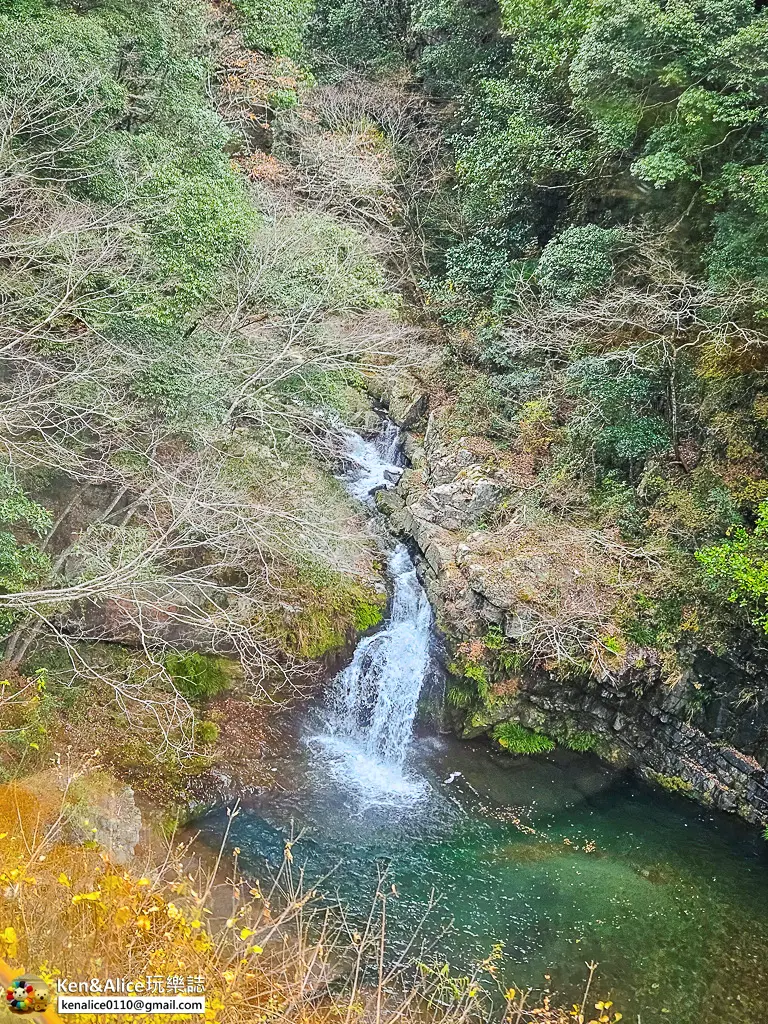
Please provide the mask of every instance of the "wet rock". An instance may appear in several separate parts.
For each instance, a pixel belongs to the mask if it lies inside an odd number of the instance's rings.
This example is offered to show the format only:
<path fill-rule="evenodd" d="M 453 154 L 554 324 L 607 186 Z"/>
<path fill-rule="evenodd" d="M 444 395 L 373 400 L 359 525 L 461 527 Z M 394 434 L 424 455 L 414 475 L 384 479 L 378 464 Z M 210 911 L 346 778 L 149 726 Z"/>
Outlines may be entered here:
<path fill-rule="evenodd" d="M 393 383 L 389 398 L 389 412 L 393 420 L 403 429 L 412 429 L 426 417 L 429 405 L 429 396 L 414 376 L 410 374 L 403 374 Z"/>
<path fill-rule="evenodd" d="M 404 498 L 394 489 L 381 488 L 376 491 L 374 495 L 374 499 L 377 507 L 380 512 L 385 515 L 390 516 L 403 510 L 405 506 Z"/>
<path fill-rule="evenodd" d="M 440 543 L 435 541 L 429 544 L 424 553 L 427 562 L 434 572 L 438 573 L 453 561 L 454 551 L 455 550 L 452 546 Z"/>

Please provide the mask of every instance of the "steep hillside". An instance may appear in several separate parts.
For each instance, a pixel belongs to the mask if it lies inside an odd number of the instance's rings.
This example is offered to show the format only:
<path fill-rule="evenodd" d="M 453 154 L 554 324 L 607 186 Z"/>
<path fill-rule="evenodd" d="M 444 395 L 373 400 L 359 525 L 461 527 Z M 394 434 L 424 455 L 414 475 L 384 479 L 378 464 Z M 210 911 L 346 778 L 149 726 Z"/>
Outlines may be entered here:
<path fill-rule="evenodd" d="M 765 188 L 768 16 L 749 2 L 579 3 L 566 9 L 548 2 L 424 3 L 385 5 L 386 17 L 328 9 L 310 26 L 318 45 L 371 76 L 407 66 L 432 102 L 431 123 L 442 137 L 439 168 L 407 221 L 423 253 L 421 318 L 443 327 L 442 359 L 421 367 L 406 389 L 430 411 L 413 443 L 414 471 L 386 501 L 399 527 L 422 547 L 456 652 L 451 700 L 473 729 L 508 718 L 554 736 L 590 734 L 589 744 L 756 821 L 765 821 L 768 721 L 765 717 L 766 641 L 766 341 Z"/>

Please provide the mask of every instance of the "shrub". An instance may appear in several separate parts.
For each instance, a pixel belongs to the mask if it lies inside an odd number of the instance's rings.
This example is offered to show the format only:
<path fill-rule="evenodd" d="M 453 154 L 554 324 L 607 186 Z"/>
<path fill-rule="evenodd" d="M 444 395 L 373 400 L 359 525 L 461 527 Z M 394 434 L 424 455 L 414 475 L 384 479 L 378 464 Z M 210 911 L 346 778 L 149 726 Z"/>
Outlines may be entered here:
<path fill-rule="evenodd" d="M 312 0 L 233 0 L 234 5 L 243 17 L 244 25 L 244 36 L 248 45 L 256 49 L 279 56 L 296 57 L 301 55 L 309 19 L 313 6 Z"/>
<path fill-rule="evenodd" d="M 763 502 L 759 507 L 757 521 L 754 531 L 750 533 L 744 526 L 738 526 L 731 530 L 728 537 L 722 543 L 709 546 L 694 554 L 711 589 L 727 601 L 743 608 L 753 624 L 768 634 L 768 502 Z"/>
<path fill-rule="evenodd" d="M 571 226 L 547 244 L 539 262 L 537 276 L 544 294 L 558 301 L 569 303 L 575 303 L 604 290 L 612 280 L 614 271 L 612 255 L 622 237 L 622 233 L 615 229 L 603 229 L 593 224 L 582 227 Z"/>
<path fill-rule="evenodd" d="M 194 652 L 187 652 L 168 655 L 165 660 L 165 667 L 177 690 L 189 700 L 198 701 L 213 697 L 225 690 L 228 684 L 228 676 L 223 659 Z"/>
<path fill-rule="evenodd" d="M 339 65 L 346 65 L 373 74 L 380 74 L 403 63 L 405 46 L 407 46 L 411 3 L 400 0 L 314 0 L 314 12 L 309 33 L 313 51 L 313 60 L 328 74 L 339 74 Z"/>
<path fill-rule="evenodd" d="M 492 737 L 503 749 L 515 754 L 528 755 L 542 753 L 553 750 L 556 745 L 554 741 L 542 733 L 529 730 L 517 723 L 511 722 L 505 722 L 495 727 L 492 732 Z"/>
<path fill-rule="evenodd" d="M 303 213 L 282 219 L 258 233 L 255 240 L 254 273 L 258 280 L 258 290 L 254 298 L 266 308 L 290 311 L 321 309 L 331 312 L 350 312 L 385 307 L 389 302 L 383 270 L 369 252 L 363 235 L 329 216 L 313 213 Z"/>
<path fill-rule="evenodd" d="M 453 285 L 480 294 L 492 292 L 503 276 L 509 263 L 509 255 L 498 238 L 477 236 L 449 249 L 446 255 L 446 276 Z"/>

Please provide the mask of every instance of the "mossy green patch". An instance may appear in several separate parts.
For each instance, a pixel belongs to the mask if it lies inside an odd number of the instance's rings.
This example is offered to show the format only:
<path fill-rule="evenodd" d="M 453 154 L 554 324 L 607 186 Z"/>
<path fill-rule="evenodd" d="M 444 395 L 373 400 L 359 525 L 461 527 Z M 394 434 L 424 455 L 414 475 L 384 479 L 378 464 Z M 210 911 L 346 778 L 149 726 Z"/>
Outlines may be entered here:
<path fill-rule="evenodd" d="M 165 667 L 177 690 L 189 700 L 204 700 L 215 696 L 227 688 L 229 679 L 226 660 L 219 658 L 194 652 L 184 652 L 168 655 L 165 660 Z"/>
<path fill-rule="evenodd" d="M 307 659 L 318 658 L 333 650 L 343 647 L 351 633 L 367 631 L 381 622 L 387 596 L 378 593 L 369 585 L 323 567 L 312 565 L 305 566 L 287 583 L 294 597 L 294 603 L 279 613 L 273 614 L 268 623 L 268 630 L 286 652 Z"/>
<path fill-rule="evenodd" d="M 648 770 L 646 773 L 647 778 L 658 785 L 671 794 L 691 796 L 693 791 L 693 784 L 679 776 L 672 776 Z"/>

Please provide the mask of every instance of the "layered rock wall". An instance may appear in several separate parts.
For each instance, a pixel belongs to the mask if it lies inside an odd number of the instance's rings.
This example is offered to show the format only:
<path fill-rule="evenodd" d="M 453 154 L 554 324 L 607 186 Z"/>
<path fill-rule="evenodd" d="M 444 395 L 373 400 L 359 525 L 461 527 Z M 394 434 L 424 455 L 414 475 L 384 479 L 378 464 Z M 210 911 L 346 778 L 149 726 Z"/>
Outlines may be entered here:
<path fill-rule="evenodd" d="M 671 682 L 661 669 L 659 653 L 650 647 L 612 652 L 612 616 L 617 594 L 635 585 L 643 566 L 628 565 L 633 556 L 615 536 L 567 522 L 526 516 L 525 500 L 499 527 L 498 507 L 509 494 L 524 496 L 524 485 L 487 455 L 482 438 L 446 438 L 441 431 L 441 410 L 428 411 L 427 396 L 410 377 L 407 386 L 400 385 L 390 403 L 391 414 L 408 432 L 406 448 L 411 464 L 396 489 L 379 493 L 377 501 L 394 531 L 414 541 L 422 556 L 421 571 L 441 627 L 454 645 L 470 642 L 493 628 L 510 641 L 544 649 L 560 642 L 581 645 L 592 670 L 564 670 L 555 657 L 533 659 L 528 668 L 504 680 L 481 704 L 453 714 L 457 729 L 467 736 L 478 735 L 507 720 L 552 735 L 575 733 L 595 735 L 598 753 L 671 789 L 759 824 L 768 823 L 768 717 L 768 681 L 748 652 L 722 659 L 694 646 L 680 658 L 684 669 Z"/>

